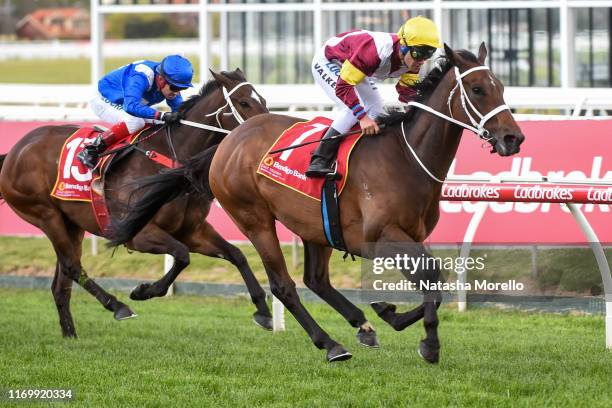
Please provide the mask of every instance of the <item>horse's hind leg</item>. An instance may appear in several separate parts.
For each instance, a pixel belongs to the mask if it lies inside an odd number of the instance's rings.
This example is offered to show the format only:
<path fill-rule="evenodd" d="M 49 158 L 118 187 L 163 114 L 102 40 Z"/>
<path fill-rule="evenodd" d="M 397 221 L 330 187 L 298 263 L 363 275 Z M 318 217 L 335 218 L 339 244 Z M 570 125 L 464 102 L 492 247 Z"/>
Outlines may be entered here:
<path fill-rule="evenodd" d="M 246 285 L 252 301 L 257 310 L 253 315 L 254 322 L 259 326 L 267 330 L 272 330 L 272 316 L 266 301 L 266 294 L 254 275 L 250 267 L 244 254 L 236 247 L 228 242 L 218 234 L 210 224 L 204 220 L 192 233 L 185 237 L 182 241 L 186 243 L 192 252 L 196 252 L 208 256 L 226 259 L 237 267 Z"/>
<path fill-rule="evenodd" d="M 304 241 L 305 262 L 304 269 L 304 284 L 336 310 L 348 321 L 350 325 L 359 329 L 357 336 L 359 343 L 365 346 L 372 347 L 379 347 L 379 343 L 373 327 L 367 320 L 363 312 L 347 299 L 331 285 L 329 278 L 329 259 L 333 249 L 320 245 Z"/>
<path fill-rule="evenodd" d="M 61 272 L 59 262 L 56 262 L 56 267 L 53 281 L 51 289 L 56 305 L 58 311 L 60 324 L 62 331 L 63 337 L 77 337 L 75 328 L 70 309 L 70 304 L 72 285 L 72 280 Z"/>
<path fill-rule="evenodd" d="M 80 261 L 82 250 L 82 241 L 84 234 L 83 230 L 65 221 L 60 213 L 49 209 L 41 210 L 41 217 L 38 225 L 49 238 L 55 250 L 60 268 L 60 272 L 70 279 L 76 282 L 92 295 L 108 310 L 113 312 L 116 320 L 121 320 L 136 316 L 128 306 L 119 301 L 113 296 L 109 294 L 96 283 L 93 279 L 89 278 L 81 266 Z"/>
<path fill-rule="evenodd" d="M 130 294 L 130 298 L 134 300 L 146 300 L 155 297 L 165 296 L 170 286 L 178 276 L 190 263 L 190 257 L 188 247 L 174 238 L 169 234 L 153 223 L 149 223 L 127 244 L 128 248 L 147 253 L 160 254 L 169 254 L 175 259 L 172 268 L 162 278 L 155 282 L 151 283 L 143 283 L 137 286 Z"/>

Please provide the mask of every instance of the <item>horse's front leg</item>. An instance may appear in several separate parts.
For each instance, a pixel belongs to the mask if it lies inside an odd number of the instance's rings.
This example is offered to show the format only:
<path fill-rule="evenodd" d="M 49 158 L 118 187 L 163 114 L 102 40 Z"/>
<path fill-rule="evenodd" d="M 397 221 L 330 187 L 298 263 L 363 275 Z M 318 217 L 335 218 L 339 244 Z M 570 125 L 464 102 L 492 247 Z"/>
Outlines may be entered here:
<path fill-rule="evenodd" d="M 358 308 L 332 286 L 329 279 L 329 259 L 332 252 L 331 248 L 310 242 L 304 241 L 304 284 L 342 315 L 349 323 L 353 327 L 359 328 L 357 335 L 358 342 L 363 346 L 376 348 L 380 346 L 374 328 L 367 320 L 362 310 Z"/>
<path fill-rule="evenodd" d="M 407 280 L 415 283 L 417 289 L 421 289 L 424 295 L 423 303 L 410 311 L 402 313 L 396 312 L 396 306 L 385 302 L 376 302 L 371 305 L 379 316 L 397 330 L 402 330 L 423 318 L 426 334 L 426 338 L 420 344 L 419 353 L 425 360 L 431 363 L 438 363 L 440 345 L 437 331 L 438 323 L 437 310 L 441 303 L 442 297 L 439 290 L 432 288 L 431 284 L 439 281 L 440 273 L 430 255 L 421 243 L 415 241 L 398 226 L 390 226 L 383 229 L 375 244 L 364 255 L 371 259 L 378 258 L 391 259 L 414 260 L 414 263 L 407 263 L 413 267 L 399 268 Z"/>

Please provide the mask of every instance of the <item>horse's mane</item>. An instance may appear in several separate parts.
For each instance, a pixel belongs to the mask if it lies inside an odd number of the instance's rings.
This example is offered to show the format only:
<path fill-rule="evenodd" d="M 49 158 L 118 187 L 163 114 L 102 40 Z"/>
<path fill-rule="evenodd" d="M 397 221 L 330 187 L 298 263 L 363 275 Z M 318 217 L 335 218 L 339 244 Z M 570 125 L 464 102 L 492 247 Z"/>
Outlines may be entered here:
<path fill-rule="evenodd" d="M 445 75 L 453 66 L 450 60 L 445 56 L 440 56 L 434 63 L 434 67 L 427 75 L 417 86 L 417 96 L 413 101 L 425 104 Z M 376 122 L 390 126 L 406 121 L 410 121 L 416 113 L 421 111 L 420 109 L 410 108 L 406 112 L 400 111 L 390 111 L 378 117 Z M 478 64 L 478 59 L 474 54 L 466 50 L 458 50 L 454 52 L 459 55 L 464 59 Z"/>
<path fill-rule="evenodd" d="M 198 94 L 192 96 L 187 100 L 182 103 L 178 111 L 185 114 L 203 98 L 207 96 L 211 92 L 221 87 L 221 84 L 213 78 L 203 85 L 201 89 Z M 240 82 L 244 82 L 246 80 L 242 73 L 238 70 L 229 72 L 225 71 L 220 72 L 220 74 L 226 77 Z"/>

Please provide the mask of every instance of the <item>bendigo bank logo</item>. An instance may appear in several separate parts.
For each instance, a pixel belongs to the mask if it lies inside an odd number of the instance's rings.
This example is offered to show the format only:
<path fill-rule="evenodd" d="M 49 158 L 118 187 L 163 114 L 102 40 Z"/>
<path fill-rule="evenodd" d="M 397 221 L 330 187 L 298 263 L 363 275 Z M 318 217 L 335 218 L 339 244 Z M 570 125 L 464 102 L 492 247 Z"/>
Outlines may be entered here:
<path fill-rule="evenodd" d="M 265 165 L 271 167 L 274 163 L 274 159 L 270 156 L 269 156 L 265 158 L 263 162 Z"/>
<path fill-rule="evenodd" d="M 65 188 L 65 184 L 64 182 L 60 182 L 58 186 L 58 190 L 63 191 Z"/>

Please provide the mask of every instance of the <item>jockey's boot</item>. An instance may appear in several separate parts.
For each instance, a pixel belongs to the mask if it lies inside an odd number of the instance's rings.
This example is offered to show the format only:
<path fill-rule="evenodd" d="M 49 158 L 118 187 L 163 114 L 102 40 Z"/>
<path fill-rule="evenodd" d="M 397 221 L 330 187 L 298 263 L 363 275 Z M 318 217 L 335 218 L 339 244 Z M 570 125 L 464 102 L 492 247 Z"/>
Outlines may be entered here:
<path fill-rule="evenodd" d="M 332 137 L 341 134 L 330 126 L 329 128 L 322 138 L 317 148 L 312 155 L 310 164 L 305 174 L 307 177 L 314 178 L 322 178 L 326 176 L 326 174 L 333 173 L 334 171 L 333 165 L 342 139 L 338 138 L 339 139 L 326 140 L 332 138 Z"/>
<path fill-rule="evenodd" d="M 120 122 L 101 134 L 90 144 L 84 146 L 82 151 L 76 157 L 88 168 L 93 169 L 96 167 L 100 154 L 109 146 L 129 136 L 130 132 L 129 132 L 125 123 L 124 122 Z"/>
<path fill-rule="evenodd" d="M 104 139 L 104 134 L 111 131 L 108 131 L 101 134 L 90 144 L 84 146 L 82 151 L 78 153 L 77 157 L 87 168 L 93 169 L 96 167 L 100 154 L 106 149 L 107 145 Z"/>

